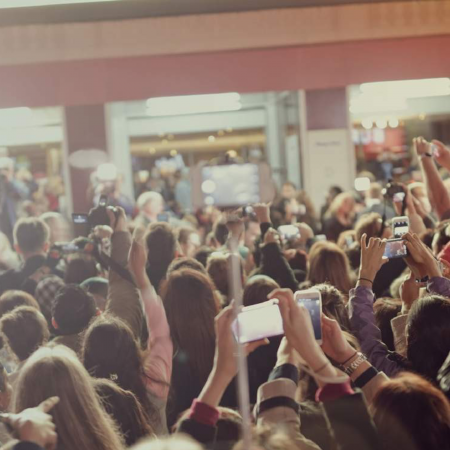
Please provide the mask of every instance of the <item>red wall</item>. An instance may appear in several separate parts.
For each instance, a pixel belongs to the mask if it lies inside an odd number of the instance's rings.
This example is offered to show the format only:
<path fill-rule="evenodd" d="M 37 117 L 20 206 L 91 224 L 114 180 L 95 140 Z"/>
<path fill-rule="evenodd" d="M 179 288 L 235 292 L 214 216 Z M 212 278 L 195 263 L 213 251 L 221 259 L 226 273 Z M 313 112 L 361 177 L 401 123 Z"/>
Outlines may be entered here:
<path fill-rule="evenodd" d="M 181 55 L 80 61 L 6 67 L 0 67 L 0 107 L 93 104 L 124 100 L 142 99 L 153 96 L 229 91 L 250 92 L 276 90 L 332 88 L 372 81 L 450 76 L 450 35 L 445 36 L 356 42 L 313 46 Z"/>

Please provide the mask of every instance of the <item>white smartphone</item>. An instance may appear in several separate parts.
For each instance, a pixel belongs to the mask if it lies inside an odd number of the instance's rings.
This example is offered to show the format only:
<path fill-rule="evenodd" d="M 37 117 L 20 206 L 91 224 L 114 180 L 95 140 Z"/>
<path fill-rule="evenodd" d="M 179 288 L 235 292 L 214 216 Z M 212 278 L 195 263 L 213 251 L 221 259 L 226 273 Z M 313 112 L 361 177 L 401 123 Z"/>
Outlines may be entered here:
<path fill-rule="evenodd" d="M 315 338 L 318 343 L 322 345 L 322 328 L 321 323 L 322 303 L 321 294 L 319 290 L 315 289 L 307 289 L 309 290 L 297 291 L 294 296 L 297 303 L 302 304 L 309 311 L 314 331 Z"/>
<path fill-rule="evenodd" d="M 394 238 L 400 238 L 405 234 L 409 232 L 409 218 L 406 216 L 402 216 L 398 217 L 395 217 L 392 221 L 392 226 Z"/>
<path fill-rule="evenodd" d="M 278 305 L 278 299 L 273 299 L 262 303 L 243 308 L 232 325 L 232 330 L 237 341 L 244 344 L 250 342 L 262 339 L 276 336 L 284 334 L 282 317 Z"/>
<path fill-rule="evenodd" d="M 283 240 L 288 241 L 296 240 L 300 238 L 301 236 L 300 231 L 298 227 L 294 225 L 283 225 L 278 227 L 278 231 L 280 235 L 281 235 Z"/>

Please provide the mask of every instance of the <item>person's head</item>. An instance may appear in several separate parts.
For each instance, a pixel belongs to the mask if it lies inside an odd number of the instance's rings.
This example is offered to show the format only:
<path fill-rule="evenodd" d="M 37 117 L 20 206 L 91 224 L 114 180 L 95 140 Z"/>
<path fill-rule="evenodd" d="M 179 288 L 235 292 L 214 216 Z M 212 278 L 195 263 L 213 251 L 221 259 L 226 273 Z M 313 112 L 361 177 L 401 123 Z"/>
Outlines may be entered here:
<path fill-rule="evenodd" d="M 110 379 L 123 389 L 133 392 L 143 407 L 146 417 L 150 420 L 154 409 L 148 396 L 143 376 L 143 357 L 138 343 L 129 326 L 123 321 L 109 314 L 103 314 L 91 323 L 84 336 L 82 351 L 82 360 L 85 367 L 93 377 Z"/>
<path fill-rule="evenodd" d="M 343 251 L 335 244 L 331 242 L 323 241 L 314 244 L 311 248 L 309 255 L 309 260 L 307 278 L 313 285 L 325 283 L 328 283 L 341 291 L 344 295 L 348 295 L 349 291 L 354 286 L 351 280 L 349 260 Z"/>
<path fill-rule="evenodd" d="M 77 285 L 66 285 L 58 291 L 58 293 L 54 300 L 52 311 L 52 322 L 55 329 L 62 335 L 66 335 L 77 334 L 86 329 L 90 322 L 98 313 L 93 296 Z"/>
<path fill-rule="evenodd" d="M 86 280 L 98 276 L 98 271 L 96 262 L 93 259 L 82 256 L 76 256 L 71 258 L 67 265 L 64 278 L 64 282 L 67 284 L 80 284 Z"/>
<path fill-rule="evenodd" d="M 282 197 L 286 199 L 293 199 L 295 198 L 297 194 L 297 190 L 295 184 L 291 182 L 287 182 L 283 184 L 281 192 Z"/>
<path fill-rule="evenodd" d="M 106 306 L 107 301 L 109 284 L 107 279 L 100 277 L 92 277 L 94 278 L 89 278 L 82 282 L 80 286 L 93 296 L 95 301 L 96 306 L 100 311 L 104 311 Z"/>
<path fill-rule="evenodd" d="M 137 206 L 140 212 L 149 217 L 156 219 L 158 215 L 164 211 L 164 200 L 161 194 L 157 192 L 151 191 L 142 193 L 137 200 Z"/>
<path fill-rule="evenodd" d="M 25 259 L 35 255 L 45 255 L 49 248 L 50 242 L 50 231 L 48 225 L 40 219 L 36 218 L 26 218 L 18 220 L 14 228 L 14 235 L 15 249 Z"/>
<path fill-rule="evenodd" d="M 45 317 L 35 308 L 28 306 L 21 306 L 6 314 L 0 320 L 0 331 L 7 344 L 19 361 L 25 361 L 31 354 L 48 341 L 49 337 L 49 329 Z"/>
<path fill-rule="evenodd" d="M 237 442 L 241 438 L 243 421 L 241 415 L 233 409 L 219 406 L 218 408 L 219 416 L 216 425 L 217 430 L 216 441 L 219 447 L 221 442 Z M 190 414 L 190 409 L 182 413 L 173 427 L 175 433 L 180 431 L 180 428 L 184 420 L 188 419 Z"/>
<path fill-rule="evenodd" d="M 435 380 L 438 372 L 445 360 L 450 350 L 450 302 L 447 298 L 436 295 L 429 295 L 418 300 L 414 303 L 409 312 L 406 330 L 407 340 L 407 358 L 411 363 L 414 370 L 431 380 Z"/>
<path fill-rule="evenodd" d="M 250 306 L 262 303 L 268 300 L 268 295 L 273 291 L 280 288 L 277 282 L 276 282 L 271 278 L 265 275 L 255 275 L 248 279 L 245 285 L 243 293 L 243 306 Z"/>
<path fill-rule="evenodd" d="M 255 242 L 261 235 L 261 230 L 259 222 L 255 219 L 249 219 L 245 224 L 244 245 L 252 251 L 255 249 Z"/>
<path fill-rule="evenodd" d="M 228 298 L 229 292 L 228 267 L 228 255 L 223 253 L 215 252 L 210 256 L 208 260 L 206 269 L 208 274 L 209 275 L 218 291 L 226 298 Z"/>
<path fill-rule="evenodd" d="M 338 240 L 337 239 L 337 244 L 342 250 L 346 251 L 350 249 L 354 244 L 356 240 L 356 234 L 355 230 L 346 230 L 340 234 Z"/>
<path fill-rule="evenodd" d="M 382 195 L 383 188 L 380 183 L 374 182 L 370 184 L 370 188 L 368 192 L 367 193 L 367 198 L 373 200 L 380 200 L 380 202 L 383 198 L 383 193 Z"/>
<path fill-rule="evenodd" d="M 218 311 L 217 301 L 214 292 L 214 286 L 211 280 L 200 272 L 189 269 L 184 269 L 172 273 L 163 287 L 161 295 L 165 308 L 175 349 L 185 354 L 187 363 L 195 377 L 202 382 L 206 381 L 212 366 L 214 356 L 215 340 L 214 319 Z"/>
<path fill-rule="evenodd" d="M 10 290 L 3 293 L 0 297 L 0 318 L 4 316 L 7 313 L 21 306 L 27 306 L 32 307 L 39 311 L 40 309 L 39 304 L 33 296 L 26 292 L 18 290 Z"/>
<path fill-rule="evenodd" d="M 354 213 L 355 205 L 355 200 L 353 194 L 348 192 L 343 193 L 339 194 L 335 197 L 331 203 L 329 210 L 329 216 L 350 216 Z"/>
<path fill-rule="evenodd" d="M 215 250 L 211 247 L 205 246 L 201 246 L 197 251 L 195 255 L 195 259 L 198 261 L 206 268 L 208 258 L 214 251 Z"/>
<path fill-rule="evenodd" d="M 330 204 L 339 194 L 343 193 L 343 189 L 338 186 L 331 186 L 328 191 L 326 199 L 327 203 Z"/>
<path fill-rule="evenodd" d="M 69 224 L 65 218 L 61 213 L 53 212 L 46 212 L 40 216 L 40 219 L 44 221 L 48 226 L 50 230 L 50 246 L 58 242 L 67 242 L 71 240 L 71 232 Z"/>
<path fill-rule="evenodd" d="M 315 235 L 313 230 L 308 224 L 304 223 L 297 223 L 296 226 L 299 229 L 300 233 L 300 237 L 296 242 L 296 248 L 299 248 L 303 250 L 307 250 L 308 248 L 309 243 L 313 240 Z"/>
<path fill-rule="evenodd" d="M 397 316 L 401 312 L 402 303 L 400 299 L 384 298 L 378 298 L 373 306 L 374 310 L 376 323 L 381 332 L 381 336 L 382 340 L 391 351 L 395 351 L 394 337 L 391 324 L 391 320 Z"/>
<path fill-rule="evenodd" d="M 193 257 L 200 246 L 200 237 L 197 231 L 189 228 L 180 228 L 178 231 L 178 241 L 180 246 L 181 252 L 185 257 Z"/>
<path fill-rule="evenodd" d="M 95 389 L 101 400 L 103 406 L 107 413 L 112 417 L 119 427 L 121 432 L 125 439 L 126 446 L 130 447 L 143 438 L 154 435 L 153 429 L 147 421 L 146 415 L 140 403 L 134 394 L 130 391 L 122 389 L 116 384 L 110 380 L 104 379 L 97 379 L 93 381 Z"/>
<path fill-rule="evenodd" d="M 215 247 L 217 248 L 225 245 L 226 242 L 228 237 L 229 231 L 226 225 L 226 224 L 222 218 L 220 218 L 214 223 L 212 232 L 213 232 L 214 239 L 215 243 Z"/>
<path fill-rule="evenodd" d="M 167 269 L 167 278 L 169 278 L 171 274 L 175 271 L 187 268 L 198 271 L 206 276 L 207 274 L 206 268 L 196 259 L 188 257 L 179 257 L 181 258 L 174 259 Z"/>
<path fill-rule="evenodd" d="M 421 206 L 426 213 L 430 213 L 432 210 L 432 208 L 427 194 L 426 189 L 424 184 L 420 182 L 416 182 L 408 185 L 408 189 L 409 191 L 413 196 L 415 198 L 419 201 Z"/>
<path fill-rule="evenodd" d="M 35 291 L 34 295 L 36 300 L 39 305 L 41 311 L 50 326 L 51 326 L 52 312 L 52 308 L 54 299 L 58 293 L 61 288 L 65 286 L 64 281 L 59 277 L 55 275 L 50 275 L 41 280 L 37 285 Z"/>
<path fill-rule="evenodd" d="M 147 273 L 152 284 L 158 291 L 160 283 L 166 276 L 167 270 L 170 264 L 178 255 L 178 246 L 176 236 L 171 226 L 166 223 L 154 223 L 150 225 L 145 237 L 146 245 L 148 250 L 147 265 Z"/>
<path fill-rule="evenodd" d="M 372 404 L 373 418 L 378 430 L 382 450 L 394 450 L 403 449 L 418 450 L 441 449 L 447 448 L 450 441 L 450 406 L 448 400 L 442 392 L 420 376 L 410 373 L 404 373 L 384 383 L 376 393 Z"/>
<path fill-rule="evenodd" d="M 363 234 L 367 234 L 367 241 L 371 238 L 376 238 L 380 237 L 380 233 L 382 229 L 383 225 L 382 218 L 380 214 L 374 212 L 366 214 L 360 217 L 355 226 L 355 230 L 356 236 L 355 235 L 356 242 L 360 243 L 362 238 Z M 381 238 L 384 239 L 388 239 L 392 237 L 392 231 L 390 227 L 384 226 Z"/>
<path fill-rule="evenodd" d="M 315 285 L 314 288 L 320 290 L 322 301 L 322 310 L 325 315 L 330 318 L 336 320 L 344 331 L 350 332 L 351 328 L 350 321 L 346 307 L 346 297 L 335 287 L 329 284 L 325 283 L 323 284 Z"/>
<path fill-rule="evenodd" d="M 17 413 L 29 408 L 35 407 L 48 398 L 58 396 L 61 401 L 48 413 L 52 415 L 58 434 L 58 447 L 67 450 L 92 449 L 101 450 L 119 450 L 123 449 L 122 441 L 115 424 L 102 407 L 99 398 L 95 392 L 91 378 L 74 353 L 65 346 L 42 347 L 30 357 L 22 368 L 15 387 L 13 398 L 13 411 Z"/>

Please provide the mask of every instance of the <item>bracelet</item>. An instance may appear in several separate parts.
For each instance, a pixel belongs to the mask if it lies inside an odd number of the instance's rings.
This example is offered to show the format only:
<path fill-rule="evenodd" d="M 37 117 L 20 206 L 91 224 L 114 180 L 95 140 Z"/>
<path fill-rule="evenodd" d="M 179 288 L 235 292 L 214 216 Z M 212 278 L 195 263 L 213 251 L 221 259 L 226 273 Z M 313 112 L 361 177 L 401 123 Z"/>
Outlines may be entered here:
<path fill-rule="evenodd" d="M 373 281 L 369 279 L 365 278 L 358 278 L 357 282 L 358 281 L 366 281 L 372 284 L 373 286 Z"/>
<path fill-rule="evenodd" d="M 425 158 L 423 157 L 427 157 L 431 158 L 434 156 L 431 153 L 427 152 L 421 155 L 420 156 L 421 161 L 423 159 Z"/>
<path fill-rule="evenodd" d="M 317 374 L 327 367 L 330 363 L 328 360 L 325 364 L 318 369 L 313 371 L 315 372 L 313 373 Z"/>
<path fill-rule="evenodd" d="M 342 363 L 339 364 L 342 365 L 342 366 L 346 364 L 349 361 L 356 356 L 358 352 L 356 350 L 355 353 L 349 358 Z"/>
<path fill-rule="evenodd" d="M 350 376 L 356 371 L 359 366 L 367 360 L 366 356 L 361 353 L 358 352 L 358 356 L 350 365 L 350 366 L 344 368 L 345 373 Z"/>

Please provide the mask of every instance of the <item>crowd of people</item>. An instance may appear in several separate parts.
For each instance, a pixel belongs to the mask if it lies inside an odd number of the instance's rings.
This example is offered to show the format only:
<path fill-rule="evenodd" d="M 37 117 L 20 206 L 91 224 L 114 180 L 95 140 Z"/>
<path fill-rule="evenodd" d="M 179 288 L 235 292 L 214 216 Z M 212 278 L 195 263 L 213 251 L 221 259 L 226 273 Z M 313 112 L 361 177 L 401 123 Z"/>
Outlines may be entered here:
<path fill-rule="evenodd" d="M 87 224 L 86 236 L 72 236 L 69 224 L 61 214 L 54 212 L 18 219 L 12 229 L 12 246 L 6 228 L 0 238 L 0 440 L 3 449 L 116 450 L 131 448 L 138 450 L 411 450 L 450 449 L 450 195 L 436 163 L 450 171 L 450 147 L 416 138 L 414 143 L 423 181 L 383 186 L 374 181 L 364 195 L 331 187 L 325 204 L 319 211 L 305 192 L 286 182 L 272 204 L 253 204 L 250 208 L 221 211 L 211 207 L 185 214 L 168 211 L 161 193 L 142 192 L 132 213 L 119 206 L 96 206 L 96 223 Z M 236 319 L 236 289 L 229 274 L 233 258 L 238 261 L 243 306 L 254 306 L 276 298 L 285 334 L 241 344 L 247 361 L 250 411 L 246 410 L 237 376 L 240 369 L 234 326 Z M 317 342 L 310 312 L 294 300 L 296 291 L 313 288 L 321 294 L 321 341 Z M 385 256 L 386 245 L 393 236 L 391 220 L 397 216 L 408 216 L 409 229 L 401 238 L 408 251 L 405 257 L 390 259 Z M 4 184 L 14 178 L 10 166 Z"/>

